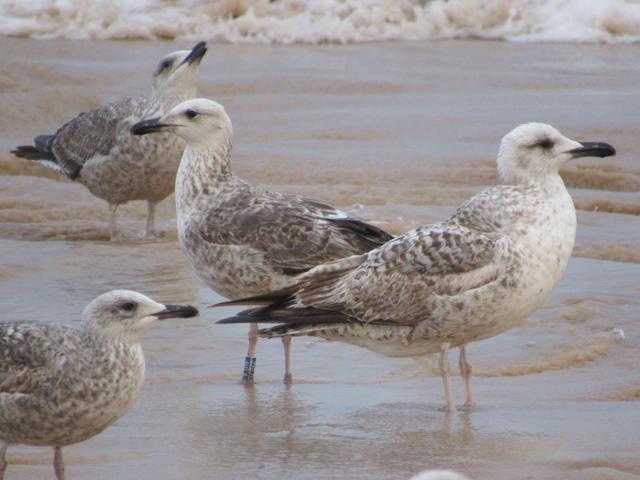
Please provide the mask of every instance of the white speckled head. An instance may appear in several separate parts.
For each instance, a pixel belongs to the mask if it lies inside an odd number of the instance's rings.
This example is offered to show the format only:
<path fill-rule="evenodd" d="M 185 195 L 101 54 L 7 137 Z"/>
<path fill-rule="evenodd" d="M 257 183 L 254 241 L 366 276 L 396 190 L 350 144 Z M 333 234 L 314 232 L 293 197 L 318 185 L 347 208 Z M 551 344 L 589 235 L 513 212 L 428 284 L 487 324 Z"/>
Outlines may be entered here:
<path fill-rule="evenodd" d="M 222 105 L 214 101 L 203 98 L 198 98 L 185 101 L 177 105 L 167 114 L 157 121 L 161 124 L 167 125 L 176 134 L 185 140 L 188 145 L 210 144 L 215 146 L 221 142 L 230 142 L 232 138 L 232 124 Z"/>
<path fill-rule="evenodd" d="M 188 98 L 196 95 L 199 78 L 200 63 L 207 50 L 205 42 L 199 42 L 190 50 L 182 50 L 173 52 L 162 58 L 153 74 L 153 89 L 157 92 L 165 92 L 168 90 L 180 91 L 182 98 Z"/>
<path fill-rule="evenodd" d="M 520 125 L 504 136 L 501 142 L 497 159 L 498 172 L 503 183 L 514 184 L 543 179 L 549 176 L 558 175 L 559 169 L 570 159 L 582 156 L 594 156 L 603 157 L 616 154 L 614 148 L 605 143 L 589 142 L 580 143 L 564 136 L 556 129 L 550 125 L 541 123 L 529 123 Z"/>
<path fill-rule="evenodd" d="M 161 304 L 140 293 L 127 290 L 113 290 L 97 297 L 85 308 L 82 318 L 82 323 L 84 328 L 101 335 L 106 335 L 110 337 L 135 341 L 142 335 L 156 324 L 158 320 L 167 318 L 190 317 L 197 315 L 197 311 L 194 307 L 174 305 L 167 305 Z"/>

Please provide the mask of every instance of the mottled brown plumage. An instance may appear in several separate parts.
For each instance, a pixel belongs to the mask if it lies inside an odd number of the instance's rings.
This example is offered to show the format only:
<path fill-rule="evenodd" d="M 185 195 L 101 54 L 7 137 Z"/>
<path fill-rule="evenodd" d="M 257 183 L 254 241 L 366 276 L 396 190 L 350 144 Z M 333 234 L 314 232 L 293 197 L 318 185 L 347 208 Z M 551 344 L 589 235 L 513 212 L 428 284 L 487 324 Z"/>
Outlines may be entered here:
<path fill-rule="evenodd" d="M 233 174 L 230 164 L 232 141 L 231 121 L 221 105 L 206 99 L 195 99 L 181 104 L 160 118 L 141 122 L 132 130 L 139 134 L 170 130 L 184 139 L 186 146 L 176 180 L 176 205 L 179 238 L 184 251 L 198 275 L 210 288 L 230 299 L 262 293 L 294 284 L 298 275 L 321 263 L 368 251 L 388 241 L 392 236 L 381 229 L 354 218 L 327 204 L 293 195 L 286 195 L 266 190 L 247 183 Z M 248 357 L 252 361 L 255 344 L 253 339 Z M 284 379 L 290 380 L 288 369 Z"/>
<path fill-rule="evenodd" d="M 162 59 L 154 73 L 153 85 L 150 94 L 119 100 L 80 114 L 62 126 L 52 135 L 40 135 L 35 140 L 35 146 L 19 146 L 13 152 L 16 156 L 39 161 L 45 165 L 86 186 L 92 194 L 108 202 L 111 210 L 111 237 L 115 234 L 115 215 L 118 205 L 135 200 L 144 200 L 148 201 L 149 211 L 145 234 L 150 237 L 155 227 L 155 205 L 174 191 L 176 173 L 185 143 L 174 135 L 166 134 L 149 137 L 138 137 L 130 134 L 130 127 L 142 118 L 163 114 L 177 104 L 196 95 L 199 76 L 199 63 L 206 51 L 205 42 L 200 42 L 192 50 L 173 52 Z"/>
<path fill-rule="evenodd" d="M 101 295 L 90 303 L 83 314 L 82 326 L 78 329 L 67 325 L 15 322 L 0 323 L 0 480 L 6 467 L 5 454 L 8 445 L 17 444 L 55 447 L 55 474 L 60 480 L 64 475 L 61 447 L 83 441 L 101 432 L 124 414 L 134 402 L 142 388 L 145 372 L 144 356 L 139 341 L 141 336 L 159 320 L 166 318 L 191 317 L 198 313 L 194 307 L 160 304 L 139 293 L 123 290 L 117 290 Z"/>
<path fill-rule="evenodd" d="M 484 190 L 465 203 L 446 221 L 415 229 L 368 253 L 316 267 L 301 277 L 297 285 L 259 297 L 230 303 L 247 303 L 268 305 L 242 312 L 221 322 L 275 322 L 281 325 L 259 331 L 265 337 L 288 335 L 313 335 L 354 344 L 391 356 L 417 356 L 442 351 L 441 366 L 448 412 L 454 410 L 448 372 L 447 352 L 450 347 L 461 347 L 461 369 L 467 392 L 467 406 L 473 405 L 470 383 L 471 367 L 466 358 L 465 344 L 494 336 L 517 325 L 545 301 L 564 272 L 575 239 L 576 219 L 573 203 L 558 172 L 563 163 L 576 156 L 608 156 L 616 153 L 608 144 L 579 143 L 566 138 L 551 126 L 542 124 L 526 124 L 515 129 L 503 138 L 498 158 L 498 166 L 503 184 Z"/>

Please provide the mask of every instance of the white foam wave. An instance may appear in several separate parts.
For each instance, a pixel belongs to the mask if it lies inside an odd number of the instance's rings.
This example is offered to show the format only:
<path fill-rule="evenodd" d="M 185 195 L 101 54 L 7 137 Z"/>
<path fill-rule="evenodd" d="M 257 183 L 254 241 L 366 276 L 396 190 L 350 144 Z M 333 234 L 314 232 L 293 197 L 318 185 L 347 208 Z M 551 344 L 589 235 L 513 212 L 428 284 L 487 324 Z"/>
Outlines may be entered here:
<path fill-rule="evenodd" d="M 640 0 L 271 0 L 221 0 L 214 2 L 206 0 L 0 0 L 0 35 L 42 38 L 101 39 L 154 39 L 163 38 L 204 39 L 240 43 L 351 43 L 376 41 L 478 38 L 536 42 L 623 43 L 640 42 Z"/>

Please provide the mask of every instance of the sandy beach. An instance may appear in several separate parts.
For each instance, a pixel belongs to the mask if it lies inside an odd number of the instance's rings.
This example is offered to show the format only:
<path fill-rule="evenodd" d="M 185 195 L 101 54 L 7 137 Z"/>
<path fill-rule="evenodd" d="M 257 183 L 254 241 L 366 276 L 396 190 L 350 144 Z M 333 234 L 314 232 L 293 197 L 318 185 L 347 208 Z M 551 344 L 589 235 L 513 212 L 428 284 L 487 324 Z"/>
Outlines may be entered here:
<path fill-rule="evenodd" d="M 268 188 L 323 199 L 397 232 L 444 218 L 460 203 L 484 187 L 496 183 L 495 158 L 500 138 L 517 124 L 528 121 L 549 122 L 572 139 L 609 142 L 619 150 L 616 158 L 579 160 L 562 172 L 578 210 L 578 237 L 573 259 L 554 294 L 522 327 L 469 347 L 478 376 L 475 382 L 479 410 L 446 416 L 438 410 L 443 399 L 436 359 L 389 359 L 355 347 L 303 338 L 293 342 L 294 386 L 281 385 L 282 363 L 280 341 L 259 342 L 256 387 L 247 389 L 239 383 L 246 342 L 246 327 L 215 325 L 215 320 L 234 312 L 229 308 L 216 310 L 205 307 L 222 299 L 197 280 L 177 244 L 172 196 L 159 206 L 160 240 L 140 241 L 147 207 L 142 202 L 125 205 L 118 214 L 125 239 L 108 243 L 108 208 L 85 189 L 42 167 L 12 158 L 8 150 L 56 128 L 79 112 L 125 95 L 146 91 L 157 60 L 170 51 L 191 46 L 193 42 L 0 39 L 0 261 L 0 319 L 77 323 L 87 301 L 112 288 L 132 288 L 164 301 L 197 304 L 203 315 L 160 325 L 144 339 L 148 383 L 131 412 L 99 436 L 65 450 L 69 478 L 362 479 L 402 480 L 425 468 L 454 468 L 477 480 L 625 480 L 640 479 L 640 283 L 640 176 L 638 122 L 640 52 L 635 45 L 522 44 L 485 41 L 402 42 L 339 46 L 271 46 L 212 44 L 203 62 L 201 95 L 223 103 L 235 126 L 234 168 L 243 178 Z M 51 450 L 15 446 L 9 452 L 8 478 L 33 479 L 50 476 Z M 463 386 L 456 376 L 453 388 L 460 404 Z"/>

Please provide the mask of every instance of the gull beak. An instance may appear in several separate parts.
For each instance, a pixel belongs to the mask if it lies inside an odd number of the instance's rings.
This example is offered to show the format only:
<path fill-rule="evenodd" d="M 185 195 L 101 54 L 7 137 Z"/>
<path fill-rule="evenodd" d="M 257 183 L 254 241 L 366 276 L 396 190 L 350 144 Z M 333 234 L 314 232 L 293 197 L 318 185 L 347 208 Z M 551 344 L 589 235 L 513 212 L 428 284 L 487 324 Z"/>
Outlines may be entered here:
<path fill-rule="evenodd" d="M 607 143 L 603 142 L 581 142 L 582 146 L 568 151 L 568 152 L 573 158 L 584 157 L 598 157 L 602 158 L 615 155 L 616 151 L 614 147 Z"/>
<path fill-rule="evenodd" d="M 160 123 L 160 117 L 156 117 L 158 118 L 154 118 L 140 121 L 136 123 L 130 128 L 130 132 L 134 135 L 143 135 L 152 133 L 159 132 L 173 125 Z"/>
<path fill-rule="evenodd" d="M 164 310 L 152 315 L 153 316 L 160 320 L 172 318 L 188 318 L 196 316 L 199 314 L 198 310 L 192 306 L 166 304 Z"/>
<path fill-rule="evenodd" d="M 194 46 L 191 51 L 184 59 L 181 63 L 181 66 L 185 64 L 189 64 L 190 65 L 195 63 L 198 64 L 202 59 L 206 53 L 207 49 L 206 42 L 202 41 Z"/>

